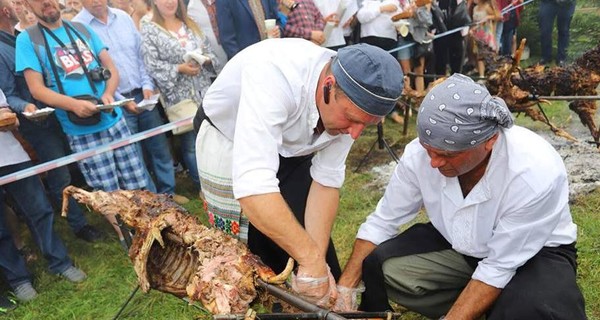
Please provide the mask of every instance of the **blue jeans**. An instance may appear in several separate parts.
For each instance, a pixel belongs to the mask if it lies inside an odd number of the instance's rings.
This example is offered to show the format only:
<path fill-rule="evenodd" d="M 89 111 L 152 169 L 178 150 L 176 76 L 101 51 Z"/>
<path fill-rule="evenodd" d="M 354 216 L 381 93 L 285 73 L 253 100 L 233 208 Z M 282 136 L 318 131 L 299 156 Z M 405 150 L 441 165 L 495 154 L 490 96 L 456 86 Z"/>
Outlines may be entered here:
<path fill-rule="evenodd" d="M 44 122 L 36 123 L 20 117 L 20 125 L 19 130 L 27 141 L 31 144 L 35 151 L 41 163 L 57 159 L 65 156 L 70 153 L 65 137 L 54 115 L 50 115 Z M 67 166 L 62 166 L 55 169 L 48 171 L 46 179 L 50 198 L 53 203 L 58 206 L 62 206 L 62 192 L 65 187 L 71 184 L 71 176 Z M 82 228 L 87 225 L 87 221 L 82 210 L 79 205 L 74 199 L 70 198 L 67 220 L 70 227 L 74 232 L 78 232 Z"/>
<path fill-rule="evenodd" d="M 502 43 L 501 38 L 502 37 L 504 24 L 503 21 L 497 21 L 496 24 L 496 33 L 495 38 L 496 36 L 496 42 L 498 43 L 499 49 L 500 50 L 501 50 L 504 43 Z"/>
<path fill-rule="evenodd" d="M 174 194 L 175 190 L 175 176 L 172 157 L 171 156 L 168 142 L 164 133 L 163 133 L 138 142 L 136 146 L 141 159 L 145 163 L 144 157 L 149 161 L 149 166 L 144 166 L 154 173 L 156 180 L 156 184 L 153 182 L 147 169 L 146 172 L 148 183 L 146 188 L 150 191 L 160 193 Z M 158 108 L 155 108 L 151 111 L 144 111 L 138 115 L 124 111 L 125 118 L 128 126 L 132 134 L 138 133 L 144 131 L 157 127 L 163 124 Z M 140 93 L 134 97 L 137 103 L 143 100 L 143 95 Z"/>
<path fill-rule="evenodd" d="M 512 54 L 512 49 L 513 37 L 515 33 L 516 29 L 514 28 L 504 28 L 503 32 L 502 32 L 500 44 L 501 44 L 500 54 L 504 56 L 511 56 Z"/>
<path fill-rule="evenodd" d="M 180 140 L 180 143 L 183 161 L 185 165 L 189 172 L 190 177 L 194 183 L 194 185 L 200 190 L 200 183 L 197 165 L 196 158 L 195 146 L 196 134 L 194 130 L 177 136 Z"/>
<path fill-rule="evenodd" d="M 570 35 L 569 31 L 576 4 L 575 1 L 567 5 L 558 5 L 555 1 L 547 0 L 541 0 L 539 7 L 539 13 L 538 17 L 539 21 L 541 39 L 542 60 L 549 62 L 552 60 L 552 34 L 555 18 L 556 20 L 558 35 L 558 42 L 556 60 L 558 62 L 567 60 L 567 49 L 569 45 L 569 39 Z"/>
<path fill-rule="evenodd" d="M 3 190 L 14 199 L 18 210 L 26 221 L 34 241 L 47 261 L 50 272 L 58 274 L 64 271 L 73 264 L 68 255 L 65 247 L 53 228 L 53 212 L 50 201 L 46 198 L 44 188 L 38 176 L 32 176 L 0 187 L 0 204 L 4 202 L 4 195 Z M 31 276 L 26 267 L 25 260 L 14 245 L 12 236 L 6 225 L 4 213 L 4 207 L 0 205 L 0 267 L 9 284 L 13 289 L 22 284 L 31 280 Z M 30 161 L 12 165 L 0 167 L 0 177 L 32 166 Z"/>

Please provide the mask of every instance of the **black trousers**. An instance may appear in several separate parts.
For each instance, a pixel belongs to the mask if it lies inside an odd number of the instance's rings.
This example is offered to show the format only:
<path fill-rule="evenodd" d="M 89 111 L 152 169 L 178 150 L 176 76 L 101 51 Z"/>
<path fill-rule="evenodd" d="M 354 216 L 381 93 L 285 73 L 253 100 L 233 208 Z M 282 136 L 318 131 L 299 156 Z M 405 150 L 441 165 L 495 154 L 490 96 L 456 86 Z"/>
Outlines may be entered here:
<path fill-rule="evenodd" d="M 583 296 L 576 283 L 576 265 L 577 253 L 574 243 L 557 247 L 544 247 L 533 257 L 517 270 L 516 274 L 502 291 L 499 297 L 491 308 L 487 311 L 486 319 L 490 320 L 537 319 L 586 319 Z M 450 245 L 443 236 L 429 223 L 415 225 L 396 237 L 380 244 L 363 262 L 363 281 L 366 287 L 359 309 L 365 311 L 383 311 L 392 309 L 388 302 L 382 267 L 384 261 L 391 258 L 451 249 Z M 464 256 L 466 262 L 474 268 L 480 259 Z"/>
<path fill-rule="evenodd" d="M 290 208 L 297 220 L 304 227 L 305 225 L 304 220 L 306 204 L 310 187 L 313 181 L 310 174 L 312 155 L 307 156 L 287 158 L 279 156 L 280 163 L 277 175 L 279 182 L 279 186 L 282 196 Z M 273 241 L 257 229 L 250 222 L 248 233 L 248 246 L 251 252 L 259 256 L 263 262 L 277 273 L 279 273 L 285 269 L 289 255 Z M 337 281 L 341 274 L 341 269 L 333 243 L 330 237 L 329 245 L 326 255 L 326 261 L 330 268 L 332 274 Z M 203 121 L 207 121 L 216 128 L 216 127 L 206 115 L 201 104 L 193 121 L 194 128 L 197 134 L 200 127 Z M 299 247 L 304 244 L 298 243 Z"/>
<path fill-rule="evenodd" d="M 280 166 L 277 175 L 279 182 L 280 192 L 300 224 L 304 227 L 304 220 L 306 203 L 312 179 L 310 175 L 310 170 L 312 155 L 300 157 L 286 158 L 280 156 Z M 260 257 L 264 263 L 270 267 L 277 273 L 283 271 L 287 262 L 289 255 L 269 238 L 262 233 L 250 223 L 248 234 L 248 245 L 251 251 Z M 336 281 L 341 274 L 341 270 L 333 242 L 330 238 L 329 246 L 326 255 L 326 260 Z M 302 246 L 302 242 L 297 245 Z"/>
<path fill-rule="evenodd" d="M 433 40 L 435 59 L 435 74 L 441 75 L 445 75 L 448 64 L 450 65 L 451 73 L 449 74 L 462 73 L 463 63 L 464 65 L 465 50 L 464 41 L 460 32 L 456 32 L 446 36 Z"/>

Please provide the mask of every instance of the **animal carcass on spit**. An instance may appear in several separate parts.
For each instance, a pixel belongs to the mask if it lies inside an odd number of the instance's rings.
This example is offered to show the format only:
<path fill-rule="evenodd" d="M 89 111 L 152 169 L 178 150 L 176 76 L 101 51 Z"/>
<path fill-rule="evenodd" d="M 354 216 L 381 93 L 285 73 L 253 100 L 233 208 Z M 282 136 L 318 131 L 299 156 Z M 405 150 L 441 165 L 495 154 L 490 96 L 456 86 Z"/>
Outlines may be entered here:
<path fill-rule="evenodd" d="M 257 295 L 255 280 L 257 276 L 269 283 L 283 283 L 291 271 L 291 262 L 281 275 L 277 275 L 244 245 L 238 240 L 220 231 L 209 228 L 201 224 L 181 207 L 172 201 L 168 195 L 159 195 L 146 191 L 139 190 L 106 192 L 101 191 L 89 192 L 69 185 L 63 192 L 63 216 L 66 215 L 69 196 L 103 214 L 115 214 L 136 231 L 129 252 L 141 288 L 145 293 L 151 288 L 201 302 L 212 314 L 245 313 Z"/>

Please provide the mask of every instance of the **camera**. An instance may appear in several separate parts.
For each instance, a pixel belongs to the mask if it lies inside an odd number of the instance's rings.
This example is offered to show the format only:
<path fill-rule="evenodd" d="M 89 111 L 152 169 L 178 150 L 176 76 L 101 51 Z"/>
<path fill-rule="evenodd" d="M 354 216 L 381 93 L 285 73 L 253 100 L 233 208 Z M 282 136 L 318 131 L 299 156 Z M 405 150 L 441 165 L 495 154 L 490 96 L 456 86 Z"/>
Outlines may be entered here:
<path fill-rule="evenodd" d="M 112 74 L 111 74 L 110 70 L 107 69 L 103 67 L 100 66 L 93 69 L 89 70 L 90 76 L 93 81 L 105 81 L 111 78 Z"/>

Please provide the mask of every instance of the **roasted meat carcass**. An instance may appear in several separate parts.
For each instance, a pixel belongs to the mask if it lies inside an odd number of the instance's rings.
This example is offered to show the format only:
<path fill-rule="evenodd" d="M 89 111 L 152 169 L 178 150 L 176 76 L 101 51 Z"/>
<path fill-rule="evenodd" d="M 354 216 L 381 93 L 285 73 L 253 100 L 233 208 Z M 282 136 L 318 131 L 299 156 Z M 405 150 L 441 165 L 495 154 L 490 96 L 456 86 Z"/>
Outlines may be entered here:
<path fill-rule="evenodd" d="M 114 214 L 119 216 L 125 224 L 135 229 L 135 234 L 129 252 L 141 288 L 145 293 L 151 288 L 181 297 L 188 297 L 194 301 L 200 301 L 212 314 L 245 313 L 257 295 L 255 280 L 257 276 L 269 283 L 283 283 L 291 271 L 293 265 L 292 260 L 281 275 L 277 275 L 268 267 L 240 241 L 218 230 L 209 228 L 201 224 L 183 208 L 173 202 L 168 195 L 158 195 L 151 192 L 138 190 L 106 192 L 101 191 L 89 192 L 69 185 L 64 191 L 62 215 L 66 215 L 69 196 L 103 214 Z"/>
<path fill-rule="evenodd" d="M 528 116 L 535 120 L 547 123 L 555 134 L 574 140 L 574 138 L 563 130 L 553 125 L 538 109 L 536 100 L 531 99 L 534 94 L 540 96 L 592 96 L 597 95 L 596 89 L 600 81 L 600 45 L 588 51 L 574 63 L 566 66 L 559 66 L 548 68 L 540 65 L 536 65 L 523 69 L 519 69 L 518 62 L 525 46 L 525 39 L 523 39 L 513 59 L 491 55 L 485 59 L 490 71 L 486 85 L 492 94 L 502 97 L 513 112 L 523 112 Z M 580 120 L 589 130 L 596 143 L 600 138 L 600 133 L 594 119 L 597 109 L 596 101 L 575 100 L 569 103 L 569 108 L 579 115 Z"/>

